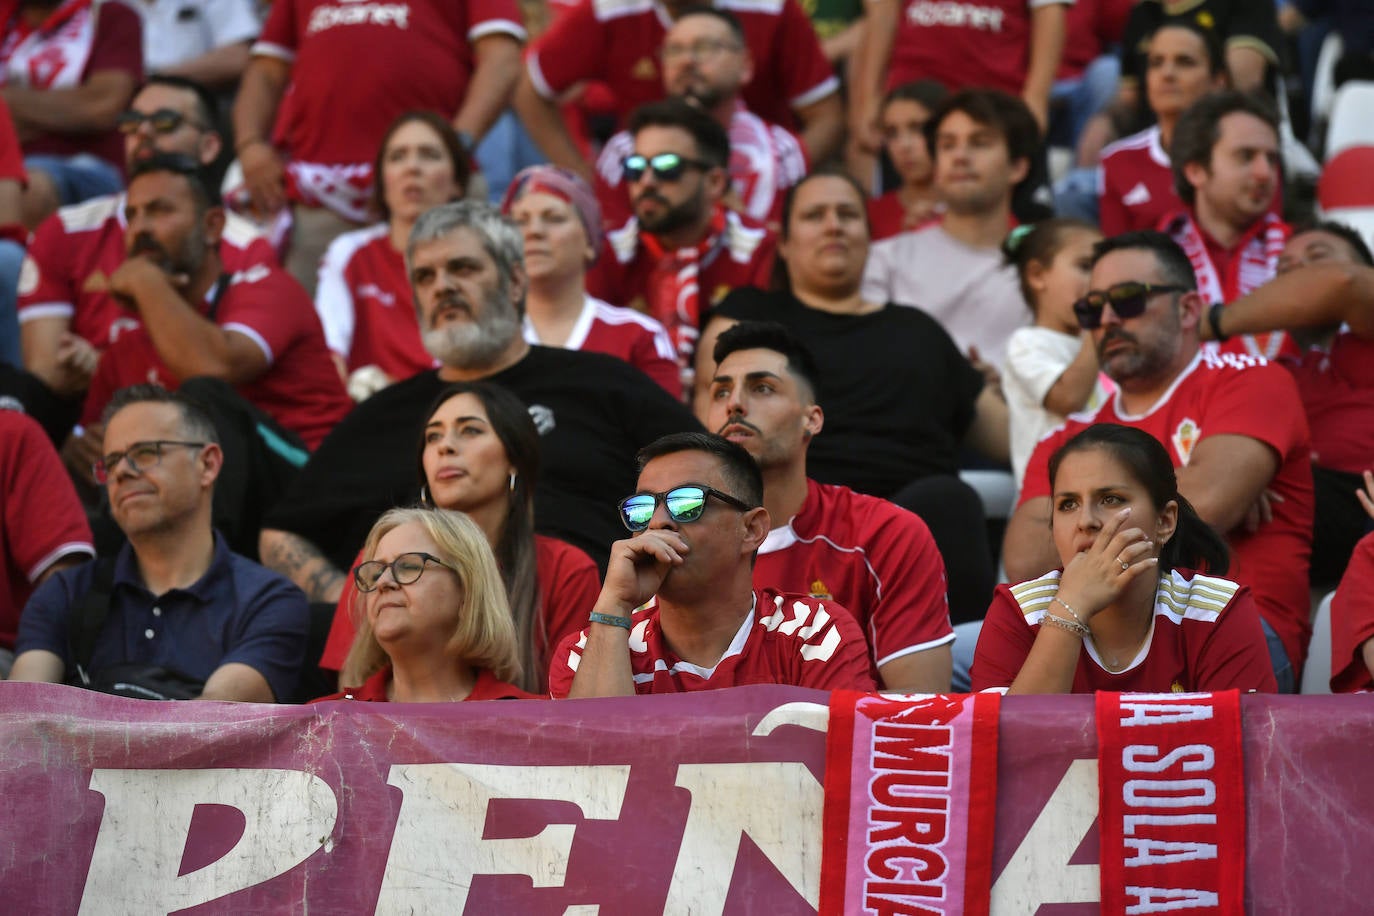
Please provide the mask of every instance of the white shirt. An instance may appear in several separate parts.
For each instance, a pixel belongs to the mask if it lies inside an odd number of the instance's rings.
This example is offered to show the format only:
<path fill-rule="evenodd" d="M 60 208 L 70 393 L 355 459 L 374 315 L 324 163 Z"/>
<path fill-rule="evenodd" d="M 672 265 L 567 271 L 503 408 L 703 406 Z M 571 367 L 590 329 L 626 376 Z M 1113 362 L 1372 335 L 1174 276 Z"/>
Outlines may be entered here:
<path fill-rule="evenodd" d="M 145 67 L 149 72 L 155 72 L 197 57 L 222 46 L 255 39 L 262 28 L 253 0 L 141 0 L 133 4 L 143 16 L 143 44 Z"/>

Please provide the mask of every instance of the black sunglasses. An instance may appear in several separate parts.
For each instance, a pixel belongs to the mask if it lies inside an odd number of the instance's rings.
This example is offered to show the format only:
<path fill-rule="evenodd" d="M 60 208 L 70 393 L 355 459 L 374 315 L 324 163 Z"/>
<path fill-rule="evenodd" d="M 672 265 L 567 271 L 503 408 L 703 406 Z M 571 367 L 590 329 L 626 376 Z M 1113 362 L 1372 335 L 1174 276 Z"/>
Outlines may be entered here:
<path fill-rule="evenodd" d="M 647 171 L 652 171 L 654 178 L 659 181 L 670 182 L 676 181 L 682 177 L 687 168 L 696 168 L 706 171 L 712 167 L 709 163 L 684 157 L 675 153 L 661 153 L 650 158 L 636 153 L 626 157 L 621 161 L 626 179 L 631 182 L 639 182 Z"/>
<path fill-rule="evenodd" d="M 1150 297 L 1156 294 L 1186 292 L 1188 288 L 1175 285 L 1159 285 L 1136 282 L 1124 282 L 1104 290 L 1094 290 L 1076 301 L 1072 307 L 1081 329 L 1092 330 L 1100 327 L 1103 311 L 1106 305 L 1110 304 L 1114 313 L 1123 320 L 1134 318 L 1143 313 Z"/>
<path fill-rule="evenodd" d="M 163 108 L 148 114 L 131 110 L 121 113 L 117 119 L 118 130 L 126 135 L 136 133 L 145 122 L 149 122 L 156 134 L 167 134 L 175 131 L 185 123 L 189 123 L 198 130 L 205 130 L 206 128 L 176 111 Z"/>
<path fill-rule="evenodd" d="M 671 519 L 679 523 L 696 521 L 704 512 L 708 497 L 714 497 L 726 504 L 741 511 L 748 511 L 755 508 L 732 496 L 707 486 L 692 484 L 676 487 L 664 493 L 640 493 L 622 500 L 619 505 L 622 522 L 632 532 L 644 531 L 649 525 L 660 500 L 662 501 Z"/>

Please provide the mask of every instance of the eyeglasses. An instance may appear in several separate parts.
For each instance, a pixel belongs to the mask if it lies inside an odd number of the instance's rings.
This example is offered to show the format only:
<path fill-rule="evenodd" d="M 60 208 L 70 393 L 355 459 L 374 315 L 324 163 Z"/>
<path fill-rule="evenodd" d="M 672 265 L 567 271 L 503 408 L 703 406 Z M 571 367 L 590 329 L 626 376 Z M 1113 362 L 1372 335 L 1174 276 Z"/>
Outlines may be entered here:
<path fill-rule="evenodd" d="M 675 153 L 662 153 L 651 157 L 635 154 L 626 157 L 621 161 L 625 177 L 630 182 L 638 182 L 643 178 L 646 172 L 651 170 L 655 179 L 664 182 L 674 182 L 682 177 L 687 168 L 696 168 L 706 171 L 713 167 L 704 161 L 690 159 Z"/>
<path fill-rule="evenodd" d="M 155 440 L 135 443 L 128 449 L 122 452 L 112 452 L 92 463 L 92 471 L 97 483 L 105 484 L 121 463 L 126 460 L 131 468 L 137 473 L 144 473 L 160 464 L 163 450 L 168 447 L 203 448 L 208 443 L 168 440 Z"/>
<path fill-rule="evenodd" d="M 1138 317 L 1145 309 L 1149 297 L 1161 293 L 1171 293 L 1186 292 L 1188 288 L 1175 285 L 1159 285 L 1136 282 L 1126 282 L 1115 285 L 1104 291 L 1094 290 L 1075 302 L 1072 307 L 1081 329 L 1092 330 L 1100 327 L 1103 310 L 1108 303 L 1116 315 L 1123 320 Z"/>
<path fill-rule="evenodd" d="M 391 563 L 375 560 L 360 563 L 353 571 L 355 584 L 360 592 L 371 592 L 377 589 L 384 572 L 390 568 L 394 581 L 399 585 L 412 584 L 420 579 L 428 563 L 433 563 L 458 575 L 458 570 L 435 556 L 422 552 L 410 552 L 399 555 Z"/>
<path fill-rule="evenodd" d="M 663 46 L 660 53 L 662 59 L 666 61 L 689 56 L 694 59 L 702 59 L 715 56 L 728 51 L 739 51 L 742 47 L 741 43 L 717 39 L 702 39 L 687 45 L 671 44 Z"/>
<path fill-rule="evenodd" d="M 117 119 L 117 127 L 120 132 L 126 134 L 135 134 L 145 122 L 149 122 L 156 134 L 170 134 L 186 123 L 203 132 L 207 128 L 191 120 L 184 115 L 171 109 L 162 108 L 149 114 L 131 110 L 121 113 Z"/>
<path fill-rule="evenodd" d="M 671 519 L 675 522 L 692 522 L 702 517 L 708 497 L 714 497 L 726 504 L 741 511 L 750 511 L 753 507 L 730 495 L 710 487 L 692 484 L 680 486 L 663 493 L 642 493 L 631 496 L 621 501 L 619 507 L 622 522 L 631 532 L 639 532 L 647 529 L 659 502 L 662 501 Z"/>

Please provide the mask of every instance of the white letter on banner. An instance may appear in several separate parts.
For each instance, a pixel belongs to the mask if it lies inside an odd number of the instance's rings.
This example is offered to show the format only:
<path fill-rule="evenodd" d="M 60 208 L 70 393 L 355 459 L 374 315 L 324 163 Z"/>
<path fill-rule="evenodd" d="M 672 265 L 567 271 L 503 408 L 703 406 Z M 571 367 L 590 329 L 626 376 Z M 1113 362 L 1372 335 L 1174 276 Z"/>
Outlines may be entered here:
<path fill-rule="evenodd" d="M 306 772 L 283 769 L 227 768 L 184 770 L 95 769 L 88 786 L 105 797 L 105 806 L 82 898 L 81 914 L 111 911 L 163 913 L 195 906 L 266 881 L 298 865 L 324 844 L 334 829 L 338 803 L 328 783 Z M 232 849 L 216 861 L 186 875 L 178 876 L 194 810 L 201 803 L 237 808 L 245 817 L 244 832 Z"/>
<path fill-rule="evenodd" d="M 1100 902 L 1100 870 L 1098 865 L 1068 865 L 1069 861 L 1084 839 L 1098 814 L 1098 765 L 1096 759 L 1081 759 L 1073 761 L 1003 871 L 991 888 L 991 911 L 1002 916 L 1032 916 L 1042 904 Z"/>
<path fill-rule="evenodd" d="M 692 801 L 663 916 L 710 916 L 724 911 L 742 835 L 746 834 L 808 903 L 818 907 L 822 836 L 823 788 L 804 764 L 796 762 L 680 765 L 675 783 L 691 793 Z"/>
<path fill-rule="evenodd" d="M 505 766 L 461 763 L 392 766 L 387 783 L 402 790 L 403 799 L 375 913 L 461 913 L 475 874 L 514 874 L 530 876 L 535 887 L 562 886 L 575 827 L 570 824 L 551 824 L 533 838 L 483 839 L 489 801 L 495 798 L 533 799 L 574 802 L 589 819 L 618 820 L 630 772 L 629 766 Z"/>

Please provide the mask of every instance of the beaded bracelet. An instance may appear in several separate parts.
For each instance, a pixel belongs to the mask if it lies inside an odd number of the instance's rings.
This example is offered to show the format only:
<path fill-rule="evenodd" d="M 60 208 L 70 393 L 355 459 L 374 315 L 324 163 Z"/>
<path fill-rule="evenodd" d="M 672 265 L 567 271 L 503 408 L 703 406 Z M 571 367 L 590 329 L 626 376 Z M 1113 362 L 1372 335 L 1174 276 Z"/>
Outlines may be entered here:
<path fill-rule="evenodd" d="M 605 614 L 597 612 L 592 612 L 589 616 L 589 621 L 595 623 L 599 623 L 610 626 L 622 628 L 627 630 L 631 629 L 631 618 Z"/>
<path fill-rule="evenodd" d="M 1047 623 L 1060 628 L 1066 630 L 1081 639 L 1086 638 L 1090 633 L 1088 628 L 1079 623 L 1047 613 L 1042 618 L 1042 623 Z"/>
<path fill-rule="evenodd" d="M 1087 624 L 1077 613 L 1075 609 L 1064 601 L 1057 595 L 1052 599 L 1067 610 L 1077 624 L 1086 628 Z"/>

